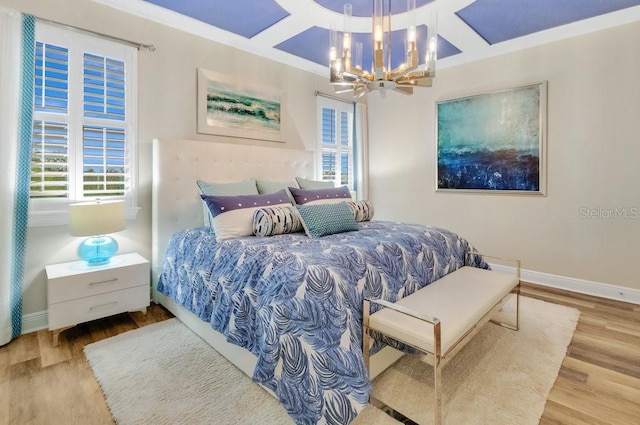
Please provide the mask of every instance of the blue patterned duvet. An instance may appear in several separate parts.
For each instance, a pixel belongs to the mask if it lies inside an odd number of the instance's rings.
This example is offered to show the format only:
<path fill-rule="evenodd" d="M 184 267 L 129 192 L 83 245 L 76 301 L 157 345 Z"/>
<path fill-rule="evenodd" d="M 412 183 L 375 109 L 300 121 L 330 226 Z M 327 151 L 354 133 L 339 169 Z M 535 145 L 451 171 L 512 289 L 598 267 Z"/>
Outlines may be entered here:
<path fill-rule="evenodd" d="M 211 325 L 213 329 L 225 335 L 228 341 L 250 350 L 258 359 L 253 379 L 272 389 L 297 424 L 349 424 L 366 404 L 370 387 L 364 364 L 361 343 L 362 300 L 364 295 L 395 301 L 464 265 L 486 266 L 466 240 L 447 230 L 426 226 L 375 221 L 360 223 L 361 230 L 312 239 L 301 233 L 275 236 L 267 238 L 245 237 L 217 243 L 206 227 L 185 230 L 174 234 L 169 246 L 157 289 Z"/>

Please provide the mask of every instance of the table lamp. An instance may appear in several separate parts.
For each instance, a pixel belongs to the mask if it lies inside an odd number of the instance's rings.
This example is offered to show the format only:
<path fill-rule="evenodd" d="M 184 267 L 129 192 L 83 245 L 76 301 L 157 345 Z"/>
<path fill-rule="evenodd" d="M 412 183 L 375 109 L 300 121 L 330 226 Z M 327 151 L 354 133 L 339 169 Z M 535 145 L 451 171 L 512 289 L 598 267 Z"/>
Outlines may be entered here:
<path fill-rule="evenodd" d="M 90 236 L 78 246 L 78 256 L 90 266 L 101 265 L 109 263 L 110 259 L 118 251 L 118 245 L 115 239 L 105 235 L 126 229 L 125 214 L 125 202 L 120 200 L 108 201 L 99 201 L 71 204 L 69 208 L 69 227 L 71 236 Z"/>

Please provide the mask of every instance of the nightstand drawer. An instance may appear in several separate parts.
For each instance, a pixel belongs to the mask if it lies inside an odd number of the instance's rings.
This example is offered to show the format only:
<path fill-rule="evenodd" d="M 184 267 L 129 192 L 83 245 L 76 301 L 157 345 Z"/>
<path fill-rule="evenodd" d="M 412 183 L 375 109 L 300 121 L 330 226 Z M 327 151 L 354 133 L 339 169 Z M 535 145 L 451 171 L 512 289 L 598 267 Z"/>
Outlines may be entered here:
<path fill-rule="evenodd" d="M 79 299 L 105 293 L 143 285 L 148 285 L 150 279 L 149 274 L 149 266 L 147 262 L 144 264 L 137 264 L 114 268 L 102 269 L 78 274 L 55 278 L 48 278 L 48 295 L 49 303 L 53 304 L 71 300 Z"/>
<path fill-rule="evenodd" d="M 83 298 L 49 305 L 49 329 L 53 330 L 124 312 L 146 308 L 150 302 L 150 286 L 146 284 L 140 286 L 111 292 L 94 296 L 87 298 Z"/>

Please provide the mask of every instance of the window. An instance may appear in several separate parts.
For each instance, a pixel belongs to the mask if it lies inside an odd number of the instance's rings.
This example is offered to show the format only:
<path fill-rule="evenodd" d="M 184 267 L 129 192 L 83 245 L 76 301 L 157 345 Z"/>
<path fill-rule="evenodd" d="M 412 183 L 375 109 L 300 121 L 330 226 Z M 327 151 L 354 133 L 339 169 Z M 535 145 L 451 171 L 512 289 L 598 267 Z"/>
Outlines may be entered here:
<path fill-rule="evenodd" d="M 352 190 L 356 190 L 355 165 L 356 165 L 354 135 L 354 104 L 318 96 L 318 126 L 319 130 L 317 156 L 318 164 L 317 169 L 321 180 L 335 181 L 335 186 L 346 185 Z"/>
<path fill-rule="evenodd" d="M 39 22 L 36 29 L 34 96 L 30 198 L 30 225 L 63 224 L 67 222 L 68 204 L 106 198 L 126 200 L 128 218 L 135 217 L 137 210 L 136 153 L 136 66 L 137 52 L 134 47 Z"/>

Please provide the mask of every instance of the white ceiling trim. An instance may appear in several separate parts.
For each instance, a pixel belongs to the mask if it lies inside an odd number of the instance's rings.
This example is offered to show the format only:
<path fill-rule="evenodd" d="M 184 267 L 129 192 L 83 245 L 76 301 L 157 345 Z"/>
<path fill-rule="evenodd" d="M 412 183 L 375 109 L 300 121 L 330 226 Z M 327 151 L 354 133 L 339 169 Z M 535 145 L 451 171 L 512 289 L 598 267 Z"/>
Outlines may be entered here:
<path fill-rule="evenodd" d="M 244 37 L 215 27 L 198 20 L 141 0 L 91 0 L 97 3 L 112 7 L 119 10 L 201 37 L 226 45 L 272 60 L 286 64 L 305 71 L 320 75 L 328 75 L 328 68 L 274 48 L 269 45 L 262 45 Z"/>
<path fill-rule="evenodd" d="M 447 68 L 487 58 L 501 55 L 561 40 L 594 32 L 633 22 L 640 21 L 640 6 L 633 7 L 553 28 L 492 45 L 485 42 L 482 38 L 478 37 L 483 43 L 478 43 L 470 37 L 467 44 L 462 40 L 458 40 L 456 46 L 464 53 L 443 59 L 438 61 L 438 67 Z M 453 34 L 449 34 L 445 28 L 439 28 L 439 33 L 446 38 L 453 38 Z M 454 15 L 461 23 L 461 19 Z"/>
<path fill-rule="evenodd" d="M 328 75 L 328 67 L 301 58 L 272 47 L 313 26 L 328 28 L 333 24 L 340 30 L 342 23 L 342 14 L 327 9 L 312 0 L 276 0 L 290 15 L 254 37 L 249 39 L 218 28 L 142 0 L 93 0 L 93 1 L 189 33 L 310 72 L 324 76 Z M 493 45 L 490 45 L 454 13 L 468 5 L 474 0 L 436 0 L 417 9 L 418 22 L 427 22 L 429 15 L 435 7 L 438 11 L 438 33 L 463 52 L 438 61 L 438 68 L 447 68 L 544 44 L 640 20 L 640 5 L 608 14 L 569 24 Z M 357 32 L 371 32 L 370 17 L 354 17 L 352 31 Z M 392 24 L 393 29 L 400 29 L 406 26 L 406 13 L 395 15 Z"/>

